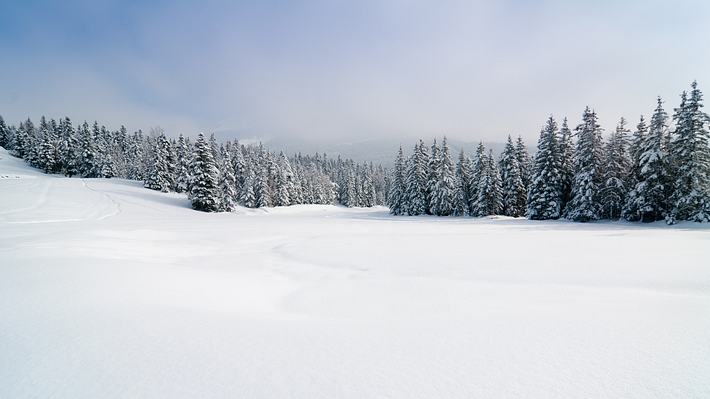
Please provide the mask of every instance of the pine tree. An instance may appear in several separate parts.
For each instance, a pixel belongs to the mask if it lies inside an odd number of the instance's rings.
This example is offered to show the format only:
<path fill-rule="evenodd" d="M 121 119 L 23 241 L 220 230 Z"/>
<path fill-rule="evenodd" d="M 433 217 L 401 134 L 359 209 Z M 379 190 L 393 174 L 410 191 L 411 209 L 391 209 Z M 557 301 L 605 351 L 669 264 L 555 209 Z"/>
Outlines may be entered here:
<path fill-rule="evenodd" d="M 439 167 L 440 159 L 440 151 L 435 138 L 434 138 L 431 148 L 428 165 L 427 188 L 427 203 L 428 205 L 427 214 L 433 214 L 432 210 L 434 199 L 434 191 L 439 179 L 440 165 Z"/>
<path fill-rule="evenodd" d="M 255 199 L 256 203 L 256 207 L 268 207 L 272 206 L 271 194 L 268 182 L 268 168 L 260 163 L 256 165 L 256 178 L 253 186 Z"/>
<path fill-rule="evenodd" d="M 80 160 L 79 169 L 82 176 L 90 178 L 99 176 L 100 171 L 100 167 L 97 155 L 94 138 L 90 130 L 87 122 L 85 121 L 79 129 L 80 151 L 79 158 Z"/>
<path fill-rule="evenodd" d="M 686 220 L 700 222 L 710 222 L 710 133 L 708 129 L 708 123 L 710 119 L 706 113 L 702 111 L 702 94 L 694 80 L 691 86 L 690 97 L 683 93 L 681 105 L 676 111 L 674 118 L 676 122 L 675 136 L 671 144 L 672 161 L 675 167 L 674 174 L 675 179 L 671 198 L 672 208 L 668 218 L 668 223 L 674 223 L 678 220 Z"/>
<path fill-rule="evenodd" d="M 508 139 L 501 158 L 500 165 L 502 184 L 502 215 L 517 217 L 521 216 L 525 213 L 527 196 L 521 175 L 522 174 L 519 163 L 516 148 L 513 143 L 511 136 L 509 134 Z"/>
<path fill-rule="evenodd" d="M 405 204 L 404 169 L 404 157 L 402 148 L 400 146 L 399 150 L 392 173 L 392 178 L 388 198 L 388 205 L 390 209 L 390 213 L 394 215 L 400 215 L 404 213 Z"/>
<path fill-rule="evenodd" d="M 184 137 L 181 133 L 178 138 L 176 152 L 175 182 L 174 190 L 178 193 L 189 192 L 190 184 L 190 152 Z"/>
<path fill-rule="evenodd" d="M 443 138 L 442 145 L 439 153 L 438 160 L 435 164 L 438 168 L 436 175 L 437 179 L 433 185 L 433 189 L 431 195 L 431 204 L 430 209 L 432 214 L 439 216 L 447 216 L 455 214 L 456 206 L 455 202 L 456 198 L 456 183 L 454 166 L 450 154 L 449 148 L 445 138 Z"/>
<path fill-rule="evenodd" d="M 561 185 L 561 215 L 565 214 L 566 206 L 571 200 L 571 195 L 574 176 L 574 148 L 572 140 L 572 133 L 569 128 L 567 118 L 565 117 L 560 128 L 559 135 L 560 136 L 558 153 L 559 155 L 560 173 Z"/>
<path fill-rule="evenodd" d="M 248 208 L 254 208 L 257 206 L 253 188 L 255 179 L 254 171 L 250 170 L 246 172 L 246 177 L 244 183 L 242 187 L 242 191 L 240 197 L 240 201 L 242 205 Z"/>
<path fill-rule="evenodd" d="M 456 169 L 457 185 L 458 185 L 457 192 L 457 214 L 463 215 L 470 214 L 470 203 L 472 202 L 470 196 L 473 190 L 472 188 L 473 180 L 471 165 L 471 161 L 461 149 Z"/>
<path fill-rule="evenodd" d="M 641 176 L 641 172 L 640 157 L 644 151 L 645 139 L 648 129 L 644 116 L 641 114 L 640 119 L 632 136 L 629 152 L 631 158 L 631 162 L 630 169 L 631 167 L 630 179 L 631 187 L 635 187 L 640 180 Z"/>
<path fill-rule="evenodd" d="M 427 197 L 427 181 L 429 173 L 427 169 L 428 165 L 428 156 L 424 143 L 420 140 L 415 147 L 412 155 L 407 163 L 405 191 L 404 195 L 407 205 L 406 210 L 409 215 L 418 215 L 427 213 L 428 208 Z"/>
<path fill-rule="evenodd" d="M 478 212 L 476 216 L 486 216 L 499 214 L 502 207 L 502 192 L 500 175 L 491 149 L 489 154 L 483 158 L 483 167 L 478 189 Z"/>
<path fill-rule="evenodd" d="M 479 193 L 479 184 L 482 177 L 485 165 L 485 148 L 482 142 L 479 142 L 471 168 L 471 176 L 470 191 L 468 197 L 469 198 L 468 211 L 469 215 L 476 216 L 482 213 L 480 209 L 478 201 L 480 196 Z"/>
<path fill-rule="evenodd" d="M 53 173 L 59 160 L 55 158 L 56 150 L 50 134 L 45 126 L 40 133 L 41 142 L 38 157 L 38 161 L 37 165 L 46 173 Z"/>
<path fill-rule="evenodd" d="M 634 179 L 636 183 L 633 189 L 629 194 L 622 215 L 626 220 L 633 221 L 651 222 L 664 219 L 668 211 L 668 196 L 670 181 L 668 173 L 668 153 L 665 147 L 665 139 L 668 129 L 668 116 L 662 105 L 662 99 L 658 97 L 657 106 L 651 119 L 650 129 L 646 135 L 645 123 L 638 129 L 636 137 L 643 141 L 638 149 L 638 172 Z"/>
<path fill-rule="evenodd" d="M 630 181 L 629 176 L 631 172 L 630 167 L 630 160 L 628 152 L 628 129 L 625 128 L 626 122 L 622 116 L 616 129 L 611 135 L 605 147 L 603 171 L 603 185 L 600 193 L 601 197 L 602 217 L 612 220 L 618 220 L 621 216 L 622 210 L 629 190 L 628 185 Z"/>
<path fill-rule="evenodd" d="M 540 134 L 538 142 L 538 150 L 535 156 L 532 181 L 528 194 L 526 213 L 528 219 L 537 220 L 558 219 L 561 215 L 561 211 L 563 190 L 562 171 L 560 159 L 560 147 L 557 142 L 557 122 L 550 116 Z"/>
<path fill-rule="evenodd" d="M 212 149 L 202 133 L 200 133 L 195 143 L 194 155 L 192 159 L 191 172 L 193 177 L 190 195 L 193 209 L 208 212 L 215 212 L 219 210 L 219 194 L 217 178 L 218 173 L 213 156 Z"/>
<path fill-rule="evenodd" d="M 4 119 L 0 115 L 0 147 L 2 147 L 5 149 L 9 149 L 10 139 L 10 135 L 9 130 L 5 123 Z"/>
<path fill-rule="evenodd" d="M 152 165 L 144 185 L 147 188 L 164 192 L 169 192 L 174 186 L 174 181 L 171 174 L 169 164 L 170 160 L 169 159 L 170 144 L 163 133 L 160 133 L 154 143 L 154 147 L 152 152 L 153 158 Z"/>
<path fill-rule="evenodd" d="M 276 206 L 287 206 L 292 204 L 292 200 L 291 197 L 295 190 L 293 178 L 293 172 L 288 159 L 282 151 L 279 155 L 277 176 L 276 187 L 276 191 L 274 201 Z"/>
<path fill-rule="evenodd" d="M 219 189 L 220 193 L 219 208 L 221 212 L 233 212 L 236 207 L 237 197 L 235 179 L 232 168 L 230 163 L 225 163 L 220 170 L 219 177 L 220 175 Z"/>
<path fill-rule="evenodd" d="M 518 163 L 521 173 L 521 178 L 526 195 L 532 179 L 532 171 L 533 163 L 526 146 L 521 136 L 517 137 L 515 151 L 517 158 Z"/>
<path fill-rule="evenodd" d="M 59 128 L 61 138 L 59 151 L 62 161 L 61 169 L 65 176 L 71 177 L 80 173 L 79 165 L 80 163 L 79 146 L 79 142 L 74 129 L 73 129 L 71 121 L 67 116 L 64 119 L 60 121 Z"/>
<path fill-rule="evenodd" d="M 583 123 L 576 128 L 578 137 L 577 146 L 575 154 L 575 176 L 573 184 L 572 197 L 566 217 L 573 221 L 586 222 L 600 219 L 602 210 L 600 198 L 600 190 L 602 186 L 602 162 L 603 158 L 602 145 L 602 130 L 597 121 L 597 114 L 587 106 L 583 115 Z"/>

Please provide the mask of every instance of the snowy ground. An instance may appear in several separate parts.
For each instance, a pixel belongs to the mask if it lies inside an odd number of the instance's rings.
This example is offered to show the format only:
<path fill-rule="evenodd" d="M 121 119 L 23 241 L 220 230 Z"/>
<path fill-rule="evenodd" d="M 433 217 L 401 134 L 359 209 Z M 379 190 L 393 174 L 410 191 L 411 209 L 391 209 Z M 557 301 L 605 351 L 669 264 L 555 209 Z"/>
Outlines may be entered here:
<path fill-rule="evenodd" d="M 37 173 L 0 151 L 0 398 L 431 398 L 710 398 L 710 229 L 695 224 L 642 226 L 622 223 L 577 224 L 503 219 L 391 218 L 384 209 L 348 209 L 325 206 L 308 206 L 218 214 L 194 213 L 182 196 L 149 191 L 132 181 L 68 179 Z"/>

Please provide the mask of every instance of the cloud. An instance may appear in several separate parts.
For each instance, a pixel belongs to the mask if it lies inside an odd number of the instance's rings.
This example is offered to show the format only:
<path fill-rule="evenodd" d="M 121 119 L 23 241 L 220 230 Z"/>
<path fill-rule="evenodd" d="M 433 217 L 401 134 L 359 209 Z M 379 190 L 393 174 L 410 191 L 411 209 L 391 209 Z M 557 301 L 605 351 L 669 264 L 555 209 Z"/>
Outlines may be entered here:
<path fill-rule="evenodd" d="M 611 129 L 622 114 L 632 121 L 653 109 L 655 95 L 663 95 L 671 108 L 692 79 L 698 79 L 703 87 L 710 87 L 710 55 L 703 50 L 710 32 L 709 7 L 703 2 L 598 2 L 592 6 L 582 2 L 443 2 L 392 1 L 335 2 L 176 2 L 164 3 L 105 2 L 101 7 L 75 2 L 67 10 L 50 9 L 51 18 L 17 6 L 0 22 L 9 21 L 0 40 L 9 63 L 0 81 L 10 95 L 0 97 L 0 112 L 10 121 L 43 113 L 101 120 L 113 125 L 123 123 L 133 128 L 161 125 L 169 132 L 231 131 L 247 137 L 286 136 L 339 139 L 446 135 L 463 139 L 503 140 L 508 133 L 521 134 L 533 141 L 547 115 L 568 116 L 574 125 L 586 104 L 596 108 L 606 129 Z M 10 41 L 7 34 L 22 32 L 20 41 Z"/>

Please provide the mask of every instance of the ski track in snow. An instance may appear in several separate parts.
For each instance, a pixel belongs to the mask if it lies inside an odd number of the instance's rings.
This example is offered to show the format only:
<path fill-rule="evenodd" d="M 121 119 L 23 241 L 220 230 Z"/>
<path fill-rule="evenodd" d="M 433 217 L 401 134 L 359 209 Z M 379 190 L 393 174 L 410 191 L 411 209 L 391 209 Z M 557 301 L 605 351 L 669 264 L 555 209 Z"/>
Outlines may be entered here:
<path fill-rule="evenodd" d="M 153 192 L 134 182 L 117 179 L 80 179 L 41 175 L 0 149 L 0 176 L 18 176 L 0 180 L 0 398 L 359 398 L 709 398 L 710 390 L 710 228 L 695 223 L 669 227 L 659 224 L 536 222 L 507 218 L 482 219 L 390 217 L 384 208 L 350 209 L 328 206 L 302 206 L 257 210 L 239 209 L 233 214 L 208 214 L 192 211 L 183 195 Z"/>

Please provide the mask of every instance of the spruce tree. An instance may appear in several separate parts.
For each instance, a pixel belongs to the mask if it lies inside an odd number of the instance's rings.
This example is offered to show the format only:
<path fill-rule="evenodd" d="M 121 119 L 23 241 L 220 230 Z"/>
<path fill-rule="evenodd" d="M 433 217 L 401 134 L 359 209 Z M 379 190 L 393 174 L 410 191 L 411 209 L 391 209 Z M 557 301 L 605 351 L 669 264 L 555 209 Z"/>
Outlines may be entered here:
<path fill-rule="evenodd" d="M 436 174 L 437 179 L 433 185 L 431 196 L 431 203 L 430 210 L 432 214 L 439 216 L 447 216 L 455 214 L 456 206 L 456 185 L 455 172 L 453 162 L 450 156 L 450 151 L 445 137 L 442 144 L 436 164 L 438 170 Z"/>
<path fill-rule="evenodd" d="M 566 215 L 568 219 L 580 222 L 594 221 L 600 219 L 602 210 L 600 198 L 600 192 L 602 185 L 602 169 L 603 153 L 602 130 L 597 121 L 597 114 L 587 106 L 583 114 L 583 123 L 576 128 L 578 138 L 575 156 L 575 175 L 573 183 L 572 198 Z"/>
<path fill-rule="evenodd" d="M 527 198 L 522 178 L 522 172 L 519 164 L 517 151 L 510 134 L 501 157 L 500 166 L 502 185 L 502 214 L 515 217 L 522 216 L 525 212 Z"/>
<path fill-rule="evenodd" d="M 41 168 L 46 173 L 53 173 L 59 161 L 55 156 L 56 152 L 55 146 L 49 131 L 44 127 L 40 133 L 40 141 L 41 139 L 40 149 L 38 155 L 38 161 L 37 166 Z"/>
<path fill-rule="evenodd" d="M 220 190 L 219 208 L 221 212 L 232 212 L 236 209 L 237 198 L 235 179 L 231 165 L 232 164 L 226 163 L 220 168 L 219 175 L 219 192 Z"/>
<path fill-rule="evenodd" d="M 10 139 L 9 129 L 8 128 L 5 123 L 4 119 L 0 115 L 0 147 L 2 147 L 5 149 L 9 149 Z"/>
<path fill-rule="evenodd" d="M 439 176 L 438 174 L 440 170 L 440 151 L 436 141 L 436 139 L 434 139 L 432 144 L 428 162 L 427 191 L 427 203 L 428 205 L 427 214 L 433 214 L 432 210 L 434 198 L 433 197 L 435 188 L 439 180 Z"/>
<path fill-rule="evenodd" d="M 625 128 L 626 122 L 622 116 L 616 129 L 611 135 L 605 147 L 603 172 L 601 195 L 602 217 L 612 220 L 618 220 L 621 216 L 622 210 L 629 190 L 630 160 L 628 153 L 628 129 Z"/>
<path fill-rule="evenodd" d="M 516 143 L 515 150 L 519 166 L 521 173 L 521 178 L 525 191 L 526 195 L 532 179 L 533 162 L 529 154 L 526 146 L 521 136 L 518 136 Z"/>
<path fill-rule="evenodd" d="M 459 154 L 458 162 L 456 168 L 457 186 L 457 214 L 465 215 L 470 213 L 470 206 L 471 200 L 470 196 L 473 190 L 472 187 L 473 181 L 471 159 L 466 155 L 462 149 Z"/>
<path fill-rule="evenodd" d="M 565 117 L 560 128 L 559 135 L 560 138 L 558 143 L 559 147 L 558 153 L 559 155 L 560 173 L 561 185 L 561 216 L 566 213 L 566 207 L 571 199 L 571 195 L 574 176 L 574 148 L 572 138 L 572 133 L 569 128 L 567 118 Z"/>
<path fill-rule="evenodd" d="M 69 118 L 67 117 L 60 121 L 59 128 L 61 137 L 59 153 L 61 154 L 62 162 L 62 172 L 66 177 L 71 177 L 80 173 L 79 164 L 80 166 L 79 142 L 75 131 Z"/>
<path fill-rule="evenodd" d="M 79 169 L 82 176 L 90 178 L 99 176 L 100 170 L 100 166 L 93 136 L 86 120 L 79 129 L 80 151 L 79 157 L 80 161 Z"/>
<path fill-rule="evenodd" d="M 426 149 L 421 139 L 418 144 L 414 146 L 414 150 L 412 155 L 407 163 L 405 191 L 404 195 L 407 205 L 406 210 L 409 215 L 418 215 L 427 213 L 428 206 L 427 199 L 428 160 Z"/>
<path fill-rule="evenodd" d="M 631 161 L 630 183 L 632 188 L 640 181 L 641 175 L 641 170 L 640 159 L 641 155 L 644 151 L 645 140 L 648 129 L 644 116 L 642 114 L 631 139 L 629 150 Z"/>
<path fill-rule="evenodd" d="M 155 190 L 165 192 L 169 192 L 174 186 L 174 181 L 172 177 L 169 165 L 169 148 L 170 144 L 163 133 L 159 134 L 154 143 L 154 147 L 152 152 L 153 160 L 152 165 L 145 182 L 144 183 L 144 187 Z"/>
<path fill-rule="evenodd" d="M 184 137 L 181 133 L 178 138 L 176 152 L 175 182 L 174 190 L 179 193 L 189 192 L 190 184 L 190 152 Z"/>
<path fill-rule="evenodd" d="M 668 129 L 668 116 L 662 105 L 662 99 L 658 97 L 657 106 L 651 119 L 651 125 L 647 135 L 644 122 L 643 133 L 636 136 L 643 141 L 638 149 L 638 171 L 634 179 L 636 183 L 633 189 L 628 195 L 622 216 L 629 221 L 651 222 L 664 219 L 668 211 L 668 196 L 670 181 L 668 173 L 668 149 L 664 147 Z M 643 130 L 637 128 L 637 132 Z"/>
<path fill-rule="evenodd" d="M 219 192 L 217 178 L 218 173 L 213 156 L 212 149 L 202 133 L 199 134 L 195 143 L 194 154 L 192 158 L 191 173 L 193 177 L 190 195 L 193 209 L 208 212 L 215 212 L 219 210 Z"/>
<path fill-rule="evenodd" d="M 526 213 L 528 219 L 537 220 L 558 219 L 561 214 L 562 198 L 563 192 L 562 169 L 560 159 L 560 147 L 557 142 L 558 131 L 556 121 L 550 116 L 540 134 L 538 142 L 538 150 L 535 156 L 532 179 L 528 194 Z"/>
<path fill-rule="evenodd" d="M 478 187 L 477 216 L 486 216 L 499 214 L 502 207 L 502 191 L 500 175 L 491 149 L 489 154 L 482 159 L 482 167 L 481 176 L 479 180 Z"/>
<path fill-rule="evenodd" d="M 485 154 L 485 147 L 482 142 L 479 142 L 476 151 L 475 157 L 472 163 L 471 170 L 471 176 L 470 191 L 468 197 L 469 198 L 468 211 L 469 215 L 476 216 L 480 215 L 479 200 L 479 184 L 484 172 L 486 155 Z"/>
<path fill-rule="evenodd" d="M 391 184 L 388 196 L 388 204 L 391 214 L 395 215 L 399 215 L 403 214 L 406 203 L 404 187 L 404 157 L 402 147 L 400 146 L 392 174 Z"/>
<path fill-rule="evenodd" d="M 257 207 L 268 207 L 272 206 L 272 198 L 268 180 L 268 166 L 264 165 L 265 161 L 263 160 L 256 165 L 255 181 L 253 186 L 256 206 Z M 261 152 L 261 153 L 263 157 L 263 152 Z"/>
<path fill-rule="evenodd" d="M 672 206 L 668 219 L 668 223 L 674 223 L 679 220 L 686 220 L 700 222 L 710 222 L 710 133 L 708 129 L 709 116 L 702 109 L 702 94 L 694 80 L 691 86 L 690 97 L 683 93 L 681 105 L 676 111 L 674 118 L 676 122 L 676 131 L 671 146 L 672 161 L 675 168 L 673 191 L 671 196 Z"/>
<path fill-rule="evenodd" d="M 246 173 L 246 177 L 243 185 L 240 197 L 240 201 L 243 206 L 249 208 L 254 208 L 257 206 L 254 191 L 255 174 L 254 174 L 253 170 L 248 170 Z"/>

